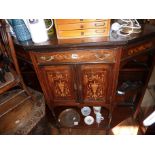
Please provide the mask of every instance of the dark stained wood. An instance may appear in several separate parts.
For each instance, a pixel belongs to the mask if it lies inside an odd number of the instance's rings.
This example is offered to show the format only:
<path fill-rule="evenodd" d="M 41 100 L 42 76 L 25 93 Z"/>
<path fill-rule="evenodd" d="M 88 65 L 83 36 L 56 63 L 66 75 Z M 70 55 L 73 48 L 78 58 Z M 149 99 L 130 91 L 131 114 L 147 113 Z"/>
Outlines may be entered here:
<path fill-rule="evenodd" d="M 73 39 L 66 39 L 59 41 L 58 41 L 56 37 L 49 40 L 45 42 L 39 44 L 35 44 L 31 41 L 20 43 L 16 41 L 15 42 L 15 47 L 21 47 L 26 51 L 35 50 L 36 52 L 40 52 L 40 50 L 55 50 L 57 51 L 61 49 L 66 50 L 73 48 L 79 48 L 77 49 L 84 48 L 96 48 L 94 49 L 99 48 L 108 47 L 121 46 L 129 44 L 129 45 L 135 43 L 142 41 L 149 40 L 147 39 L 151 40 L 154 37 L 155 33 L 155 27 L 151 25 L 145 25 L 143 26 L 143 30 L 142 32 L 138 34 L 134 34 L 129 37 L 123 38 L 125 37 L 116 37 L 116 38 L 111 36 L 111 37 L 92 38 Z"/>
<path fill-rule="evenodd" d="M 140 105 L 150 77 L 154 63 L 155 45 L 154 43 L 155 39 L 155 28 L 149 25 L 145 25 L 143 30 L 140 34 L 132 35 L 126 38 L 120 37 L 115 38 L 113 37 L 78 39 L 70 39 L 58 41 L 56 38 L 40 44 L 34 44 L 31 42 L 26 42 L 21 44 L 16 41 L 14 46 L 23 48 L 23 51 L 29 52 L 35 70 L 47 102 L 47 104 L 52 112 L 55 119 L 57 121 L 56 108 L 60 110 L 60 106 L 67 108 L 68 106 L 80 108 L 84 106 L 101 106 L 108 109 L 110 113 L 107 113 L 105 126 L 109 129 L 111 121 L 115 119 L 113 113 L 119 103 L 123 100 L 127 102 L 130 95 L 134 99 L 133 112 L 131 112 L 131 117 L 134 113 L 135 118 L 140 109 Z M 135 93 L 131 93 L 121 98 L 116 95 L 117 89 L 124 81 L 142 81 L 143 85 L 140 89 L 135 90 Z M 139 62 L 134 67 L 132 60 Z M 79 126 L 85 128 L 85 123 Z M 142 63 L 147 65 L 141 65 Z"/>
<path fill-rule="evenodd" d="M 35 90 L 42 92 L 42 90 L 40 86 L 39 81 L 38 81 L 36 73 L 35 73 L 33 65 L 30 59 L 29 53 L 28 52 L 24 52 L 23 50 L 16 49 L 17 57 L 20 68 L 21 74 L 23 78 L 24 82 L 26 85 L 27 86 Z"/>
<path fill-rule="evenodd" d="M 150 79 L 154 66 L 154 61 L 155 57 L 154 59 L 155 55 L 155 54 L 153 55 L 149 55 L 150 59 L 149 66 L 150 64 L 150 68 L 145 79 L 145 80 L 142 91 L 138 94 L 139 96 L 137 100 L 135 101 L 137 102 L 136 106 L 136 110 L 134 114 L 135 119 L 136 118 L 139 112 L 140 106 L 143 99 L 143 97 L 145 94 L 146 89 L 148 85 L 148 83 Z"/>
<path fill-rule="evenodd" d="M 57 66 L 51 66 L 41 67 L 40 71 L 45 75 L 44 78 L 47 83 L 47 84 L 49 91 L 47 92 L 48 94 L 48 98 L 50 98 L 52 103 L 50 104 L 56 104 L 56 105 L 60 104 L 64 104 L 65 105 L 70 103 L 74 103 L 73 104 L 76 102 L 75 83 L 75 79 L 74 77 L 75 73 L 73 69 L 73 66 L 69 65 L 59 65 Z"/>
<path fill-rule="evenodd" d="M 36 59 L 39 64 L 48 64 L 69 63 L 76 63 L 97 62 L 102 63 L 100 62 L 110 63 L 114 63 L 115 61 L 115 52 L 113 52 L 118 50 L 116 49 L 100 49 L 98 50 L 80 50 L 64 51 L 60 53 L 56 52 L 52 52 L 48 51 L 45 53 L 37 53 L 36 55 Z"/>
<path fill-rule="evenodd" d="M 152 41 L 141 42 L 137 44 L 129 46 L 128 47 L 126 50 L 126 52 L 123 52 L 122 55 L 121 59 L 123 60 L 131 58 L 134 56 L 142 54 L 148 52 L 148 50 L 154 50 L 154 48 L 155 40 L 150 40 Z"/>
<path fill-rule="evenodd" d="M 107 91 L 109 91 L 108 89 L 110 84 L 110 80 L 112 75 L 112 71 L 113 71 L 111 66 L 110 65 L 102 64 L 88 64 L 90 65 L 83 64 L 85 65 L 80 65 L 80 70 L 79 72 L 81 73 L 79 86 L 80 88 L 78 89 L 82 92 L 82 96 L 80 97 L 83 104 L 87 105 L 87 103 L 92 103 L 92 106 L 94 103 L 98 103 L 102 105 L 107 104 L 111 103 L 110 102 L 108 98 L 108 96 L 112 93 Z"/>
<path fill-rule="evenodd" d="M 109 109 L 109 115 L 106 119 L 110 119 L 112 110 L 111 106 L 112 102 L 112 96 L 116 96 L 111 92 L 116 92 L 111 89 L 111 84 L 114 88 L 114 81 L 111 82 L 110 79 L 114 79 L 117 74 L 113 74 L 113 72 L 117 72 L 115 65 L 119 65 L 119 63 L 116 64 L 115 61 L 110 62 L 104 61 L 104 60 L 97 64 L 94 64 L 96 61 L 90 62 L 87 65 L 84 61 L 82 65 L 77 61 L 77 63 L 69 62 L 69 64 L 64 64 L 62 58 L 62 62 L 58 60 L 57 65 L 53 65 L 57 63 L 44 63 L 40 64 L 37 60 L 37 52 L 30 52 L 30 55 L 35 68 L 46 99 L 47 103 L 51 110 L 56 106 L 75 106 L 79 107 L 84 106 L 101 106 L 105 107 Z M 112 55 L 120 55 L 119 49 L 117 53 L 115 48 Z M 74 93 L 73 96 L 70 92 Z M 90 54 L 92 52 L 90 49 Z M 88 56 L 89 58 L 89 51 Z M 84 126 L 84 124 L 81 125 Z M 65 52 L 64 55 L 65 57 Z M 88 85 L 87 83 L 88 80 Z"/>

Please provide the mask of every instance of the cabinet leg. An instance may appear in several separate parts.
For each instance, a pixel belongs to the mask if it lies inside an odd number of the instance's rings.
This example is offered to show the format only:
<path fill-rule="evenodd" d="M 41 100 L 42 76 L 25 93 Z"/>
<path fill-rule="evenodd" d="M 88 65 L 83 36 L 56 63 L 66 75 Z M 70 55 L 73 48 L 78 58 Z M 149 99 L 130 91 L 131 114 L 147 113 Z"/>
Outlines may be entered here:
<path fill-rule="evenodd" d="M 110 112 L 109 111 L 108 120 L 108 124 L 106 130 L 106 135 L 109 135 L 109 133 L 111 126 L 112 117 L 112 113 Z"/>
<path fill-rule="evenodd" d="M 72 134 L 72 129 L 70 127 L 68 130 L 69 135 Z"/>
<path fill-rule="evenodd" d="M 54 118 L 54 120 L 56 124 L 56 128 L 58 129 L 58 133 L 61 134 L 60 125 L 58 121 L 53 108 L 52 107 L 51 111 Z"/>

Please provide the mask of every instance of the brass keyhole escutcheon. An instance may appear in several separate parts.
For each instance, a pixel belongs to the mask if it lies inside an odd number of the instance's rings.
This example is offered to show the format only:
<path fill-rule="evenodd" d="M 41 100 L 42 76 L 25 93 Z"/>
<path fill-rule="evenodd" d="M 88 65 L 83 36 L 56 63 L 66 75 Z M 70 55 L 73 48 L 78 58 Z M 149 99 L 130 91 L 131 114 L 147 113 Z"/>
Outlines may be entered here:
<path fill-rule="evenodd" d="M 104 30 L 97 30 L 94 32 L 99 33 L 104 33 L 106 31 Z"/>

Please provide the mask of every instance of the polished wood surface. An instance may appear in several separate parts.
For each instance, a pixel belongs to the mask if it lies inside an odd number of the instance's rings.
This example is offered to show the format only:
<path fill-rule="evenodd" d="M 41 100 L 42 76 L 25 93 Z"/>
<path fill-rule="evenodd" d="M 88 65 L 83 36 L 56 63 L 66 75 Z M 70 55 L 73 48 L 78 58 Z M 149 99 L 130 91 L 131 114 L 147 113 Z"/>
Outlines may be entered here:
<path fill-rule="evenodd" d="M 122 55 L 121 59 L 123 59 L 123 60 L 128 58 L 132 58 L 134 56 L 138 55 L 142 52 L 147 52 L 147 50 L 154 50 L 154 47 L 155 41 L 153 38 L 153 40 L 140 43 L 134 45 L 130 45 L 127 49 L 127 52 L 122 53 Z"/>
<path fill-rule="evenodd" d="M 60 65 L 58 66 L 49 66 L 41 67 L 40 71 L 44 74 L 45 81 L 47 84 L 47 86 L 50 91 L 46 93 L 48 93 L 48 97 L 53 103 L 53 104 L 57 105 L 61 104 L 66 105 L 70 103 L 75 104 L 76 100 L 75 83 L 75 71 L 73 70 L 73 66 L 69 65 Z"/>
<path fill-rule="evenodd" d="M 55 37 L 54 37 L 47 41 L 39 44 L 35 43 L 34 43 L 31 41 L 26 41 L 21 43 L 16 40 L 15 41 L 15 47 L 24 49 L 24 51 L 28 51 L 32 50 L 38 52 L 41 50 L 45 50 L 44 51 L 51 49 L 49 50 L 54 50 L 59 51 L 60 49 L 67 50 L 65 49 L 69 50 L 71 48 L 93 48 L 104 48 L 117 46 L 121 46 L 141 42 L 146 40 L 150 40 L 154 37 L 155 33 L 155 27 L 151 25 L 144 25 L 143 27 L 142 25 L 142 29 L 141 33 L 137 34 L 132 34 L 131 36 L 127 37 L 121 37 L 113 35 L 107 37 L 93 38 L 85 38 L 69 39 L 59 40 Z"/>
<path fill-rule="evenodd" d="M 37 53 L 36 55 L 36 59 L 39 65 L 40 64 L 50 64 L 67 63 L 78 63 L 89 62 L 87 63 L 93 62 L 97 62 L 104 63 L 102 62 L 109 63 L 114 63 L 115 61 L 115 52 L 113 52 L 118 50 L 116 49 L 100 49 L 98 50 L 75 50 L 59 52 L 60 53 L 56 52 Z"/>
<path fill-rule="evenodd" d="M 110 104 L 109 97 L 108 97 L 111 93 L 109 89 L 110 82 L 109 79 L 111 79 L 112 73 L 112 68 L 110 65 L 102 64 L 92 64 L 90 65 L 82 65 L 80 66 L 80 70 L 79 72 L 81 73 L 80 82 L 79 87 L 80 85 L 80 91 L 82 92 L 82 96 L 80 97 L 82 102 L 86 105 L 88 104 L 86 103 L 92 103 L 92 107 L 94 103 L 103 105 L 106 104 Z"/>
<path fill-rule="evenodd" d="M 107 37 L 95 39 L 94 38 L 84 39 L 70 39 L 60 42 L 56 39 L 51 40 L 40 44 L 34 44 L 30 42 L 20 44 L 16 42 L 15 44 L 16 48 L 21 47 L 25 52 L 29 52 L 33 64 L 48 105 L 53 114 L 53 116 L 57 121 L 56 108 L 60 109 L 61 106 L 67 108 L 68 106 L 81 108 L 84 106 L 101 106 L 107 109 L 108 113 L 105 117 L 105 126 L 110 129 L 110 124 L 113 114 L 113 110 L 123 101 L 127 107 L 129 102 L 133 102 L 129 106 L 133 108 L 135 118 L 140 109 L 140 105 L 150 77 L 154 63 L 155 55 L 154 49 L 155 31 L 154 27 L 149 25 L 145 25 L 142 32 L 140 34 L 132 35 L 126 38 L 116 37 Z M 134 82 L 139 81 L 143 82 L 141 88 L 134 90 L 132 94 L 131 91 L 127 94 L 123 96 L 117 96 L 117 89 L 126 81 Z M 80 128 L 85 128 L 85 124 L 81 123 Z"/>

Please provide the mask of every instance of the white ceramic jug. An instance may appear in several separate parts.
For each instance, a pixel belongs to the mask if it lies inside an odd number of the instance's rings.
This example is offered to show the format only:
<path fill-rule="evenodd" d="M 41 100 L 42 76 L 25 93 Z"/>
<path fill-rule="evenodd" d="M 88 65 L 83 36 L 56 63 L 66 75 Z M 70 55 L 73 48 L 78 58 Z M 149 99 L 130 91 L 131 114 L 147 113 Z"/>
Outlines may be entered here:
<path fill-rule="evenodd" d="M 52 22 L 51 24 L 47 29 L 44 21 L 44 19 L 27 19 L 26 18 L 25 23 L 27 26 L 30 32 L 32 40 L 34 43 L 39 43 L 47 41 L 49 38 L 48 39 L 48 35 L 47 31 L 53 26 L 53 20 L 51 20 Z"/>

